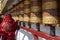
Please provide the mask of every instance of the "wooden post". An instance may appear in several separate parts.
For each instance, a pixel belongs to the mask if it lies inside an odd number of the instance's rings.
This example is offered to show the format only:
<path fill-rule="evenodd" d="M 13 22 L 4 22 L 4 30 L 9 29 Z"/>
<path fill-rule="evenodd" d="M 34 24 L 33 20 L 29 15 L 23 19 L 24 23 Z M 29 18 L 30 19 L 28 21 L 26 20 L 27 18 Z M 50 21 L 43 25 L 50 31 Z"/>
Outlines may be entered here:
<path fill-rule="evenodd" d="M 36 27 L 38 30 L 39 32 L 40 30 L 40 24 L 38 23 L 37 22 Z"/>
<path fill-rule="evenodd" d="M 51 24 L 50 29 L 50 34 L 51 36 L 55 36 L 55 26 L 52 26 Z"/>
<path fill-rule="evenodd" d="M 31 28 L 31 24 L 32 23 L 28 22 L 29 28 Z"/>

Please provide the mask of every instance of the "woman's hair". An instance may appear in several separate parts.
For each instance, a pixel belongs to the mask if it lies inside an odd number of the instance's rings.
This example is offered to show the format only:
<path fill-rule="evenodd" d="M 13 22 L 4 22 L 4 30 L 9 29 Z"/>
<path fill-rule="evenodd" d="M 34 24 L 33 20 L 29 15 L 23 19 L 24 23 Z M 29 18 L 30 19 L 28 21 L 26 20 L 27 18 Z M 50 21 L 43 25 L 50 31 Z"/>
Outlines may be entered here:
<path fill-rule="evenodd" d="M 13 16 L 9 13 L 5 14 L 5 16 L 7 16 L 11 17 Z"/>
<path fill-rule="evenodd" d="M 9 22 L 13 22 L 14 20 L 11 15 L 12 14 L 6 14 L 3 19 L 3 21 Z"/>

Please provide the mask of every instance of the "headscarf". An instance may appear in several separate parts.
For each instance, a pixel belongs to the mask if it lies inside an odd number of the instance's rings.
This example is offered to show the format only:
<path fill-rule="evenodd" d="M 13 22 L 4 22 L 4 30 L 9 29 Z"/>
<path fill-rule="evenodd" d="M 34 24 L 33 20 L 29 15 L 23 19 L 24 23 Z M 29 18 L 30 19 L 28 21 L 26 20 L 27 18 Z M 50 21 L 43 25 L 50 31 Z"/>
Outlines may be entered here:
<path fill-rule="evenodd" d="M 13 20 L 11 14 L 6 14 L 4 17 L 3 22 L 7 22 L 10 23 L 14 21 L 14 18 Z"/>
<path fill-rule="evenodd" d="M 6 14 L 8 15 L 5 15 L 2 23 L 2 29 L 5 31 L 9 31 L 11 27 L 13 24 L 14 20 L 13 20 L 11 15 L 10 14 Z"/>

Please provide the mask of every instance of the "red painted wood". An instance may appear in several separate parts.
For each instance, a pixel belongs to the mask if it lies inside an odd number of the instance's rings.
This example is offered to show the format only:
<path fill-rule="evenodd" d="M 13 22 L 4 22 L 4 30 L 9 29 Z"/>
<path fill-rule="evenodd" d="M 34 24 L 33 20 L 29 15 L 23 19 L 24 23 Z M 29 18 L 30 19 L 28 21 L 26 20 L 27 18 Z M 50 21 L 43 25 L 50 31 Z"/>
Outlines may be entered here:
<path fill-rule="evenodd" d="M 54 40 L 60 40 L 60 37 L 54 37 Z"/>
<path fill-rule="evenodd" d="M 34 35 L 34 40 L 38 40 L 38 39 L 35 35 L 39 36 L 40 37 L 45 38 L 47 40 L 60 40 L 60 37 L 54 37 L 42 32 L 39 32 L 35 30 L 24 27 L 21 27 L 21 28 L 30 32 Z"/>
<path fill-rule="evenodd" d="M 42 32 L 39 32 L 35 30 L 28 28 L 19 26 L 23 29 L 26 30 L 27 30 L 27 31 L 32 33 L 34 38 L 34 40 L 38 40 L 38 36 L 46 39 L 47 40 L 60 40 L 60 37 L 56 37 L 58 36 L 54 37 Z M 1 31 L 0 32 L 0 36 L 4 36 L 2 35 L 7 34 L 5 32 Z"/>
<path fill-rule="evenodd" d="M 34 40 L 38 40 L 38 37 L 37 36 L 33 34 Z"/>
<path fill-rule="evenodd" d="M 37 30 L 30 29 L 25 27 L 21 27 L 21 28 L 30 32 L 33 34 L 46 39 L 48 40 L 52 40 L 54 38 L 51 36 L 46 34 L 46 33 L 35 31 Z"/>

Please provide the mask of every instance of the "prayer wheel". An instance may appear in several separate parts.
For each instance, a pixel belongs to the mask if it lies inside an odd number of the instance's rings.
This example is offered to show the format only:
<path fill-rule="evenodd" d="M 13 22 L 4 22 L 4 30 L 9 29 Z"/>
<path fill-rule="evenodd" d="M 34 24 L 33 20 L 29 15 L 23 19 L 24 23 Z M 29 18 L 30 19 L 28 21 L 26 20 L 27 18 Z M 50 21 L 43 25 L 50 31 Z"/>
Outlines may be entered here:
<path fill-rule="evenodd" d="M 18 20 L 17 13 L 17 7 L 15 7 L 10 11 L 12 16 L 12 17 L 15 21 Z"/>
<path fill-rule="evenodd" d="M 49 26 L 50 26 L 50 34 L 51 36 L 55 36 L 55 28 L 57 23 L 58 25 L 58 21 L 57 10 L 57 0 L 42 0 L 42 11 L 43 15 L 42 13 L 43 19 L 43 24 L 45 24 Z"/>
<path fill-rule="evenodd" d="M 24 12 L 23 8 L 24 4 L 21 2 L 19 6 L 20 6 L 19 9 L 20 7 L 19 17 L 19 21 L 23 21 L 23 15 L 24 17 L 23 13 L 24 14 L 23 10 Z"/>
<path fill-rule="evenodd" d="M 30 0 L 25 0 L 24 3 L 24 22 L 29 22 L 30 18 Z"/>
<path fill-rule="evenodd" d="M 19 7 L 21 6 L 17 5 L 16 9 L 16 13 L 18 17 L 20 13 L 19 14 L 20 8 Z"/>
<path fill-rule="evenodd" d="M 31 4 L 30 0 L 24 0 L 24 19 L 25 25 L 26 23 L 29 27 L 30 28 L 31 28 L 30 19 L 30 14 L 31 10 L 30 12 Z"/>
<path fill-rule="evenodd" d="M 24 20 L 23 21 L 24 15 L 24 5 L 22 1 L 19 6 L 20 6 L 19 9 L 19 17 L 20 25 L 25 26 L 21 23 L 25 23 L 23 22 Z"/>
<path fill-rule="evenodd" d="M 19 16 L 20 12 L 19 4 L 16 9 L 16 16 L 17 20 L 19 20 Z"/>
<path fill-rule="evenodd" d="M 58 19 L 57 14 L 57 4 L 56 0 L 42 0 L 42 5 L 43 15 L 42 13 L 43 19 L 43 24 L 50 24 L 55 25 L 59 22 L 58 21 L 57 17 Z"/>
<path fill-rule="evenodd" d="M 14 7 L 10 12 L 12 16 L 16 16 L 17 12 L 16 11 L 16 7 Z"/>
<path fill-rule="evenodd" d="M 31 9 L 30 20 L 31 24 L 35 24 L 36 26 L 37 31 L 40 31 L 40 25 L 42 21 L 42 0 L 31 0 Z M 32 26 L 31 28 L 33 28 Z"/>
<path fill-rule="evenodd" d="M 11 13 L 12 17 L 15 21 L 19 19 L 18 18 L 16 14 L 16 11 L 15 11 Z"/>
<path fill-rule="evenodd" d="M 41 9 L 42 3 L 41 5 L 41 0 L 31 0 L 31 12 L 30 16 L 31 14 L 30 18 L 30 22 L 33 23 L 41 23 L 41 21 L 42 17 L 41 19 L 42 15 L 41 11 L 42 7 Z"/>

